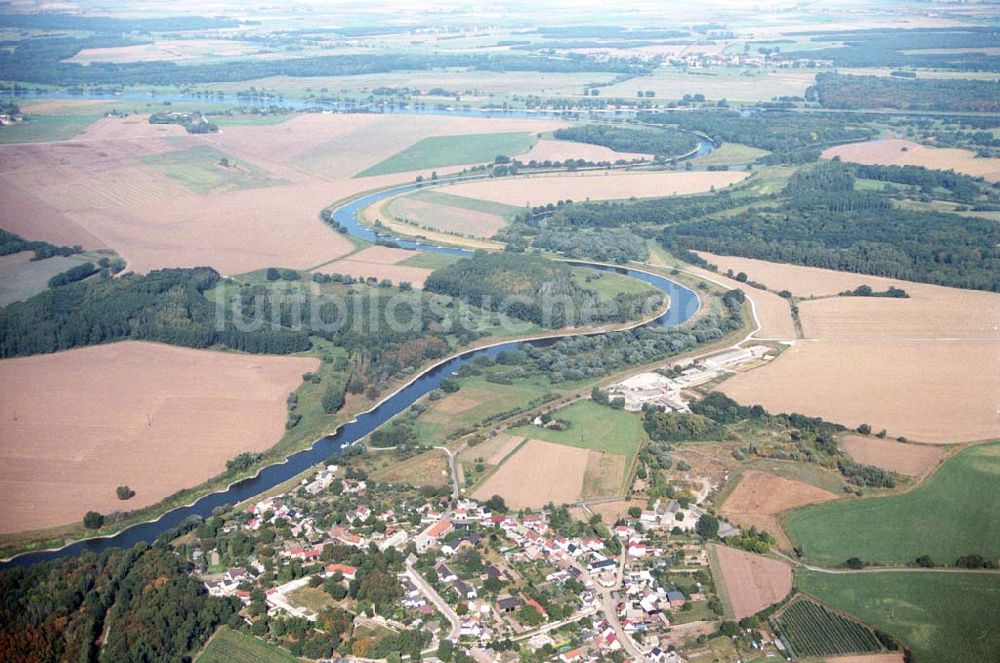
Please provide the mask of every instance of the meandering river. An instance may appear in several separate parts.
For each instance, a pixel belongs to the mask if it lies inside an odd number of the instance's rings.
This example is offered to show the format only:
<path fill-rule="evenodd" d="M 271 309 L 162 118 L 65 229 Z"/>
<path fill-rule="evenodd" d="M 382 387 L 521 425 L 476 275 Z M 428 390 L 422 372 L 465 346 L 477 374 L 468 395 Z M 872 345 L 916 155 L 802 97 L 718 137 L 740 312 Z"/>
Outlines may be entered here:
<path fill-rule="evenodd" d="M 345 447 L 362 439 L 388 420 L 405 410 L 422 396 L 438 387 L 440 381 L 481 356 L 494 356 L 506 350 L 513 350 L 529 343 L 539 345 L 548 344 L 566 336 L 550 336 L 543 339 L 502 342 L 491 346 L 466 351 L 427 369 L 373 408 L 340 427 L 336 432 L 318 439 L 308 448 L 292 454 L 283 462 L 264 467 L 256 476 L 239 481 L 222 490 L 204 496 L 189 505 L 172 510 L 155 520 L 133 525 L 111 536 L 79 540 L 59 549 L 29 552 L 0 563 L 0 568 L 26 565 L 88 551 L 101 552 L 110 548 L 130 547 L 139 542 L 152 542 L 162 534 L 192 516 L 208 517 L 216 507 L 238 503 L 261 493 L 322 462 Z M 659 275 L 629 268 L 576 261 L 572 264 L 627 275 L 654 286 L 669 297 L 669 308 L 645 325 L 676 326 L 690 319 L 700 308 L 700 300 L 694 291 Z M 425 188 L 446 182 L 403 185 L 364 195 L 339 206 L 332 213 L 332 217 L 352 234 L 368 240 L 389 239 L 404 247 L 463 256 L 471 255 L 468 250 L 451 247 L 431 245 L 384 235 L 380 236 L 357 221 L 357 212 L 382 199 L 420 187 Z M 593 334 L 603 332 L 577 332 Z"/>

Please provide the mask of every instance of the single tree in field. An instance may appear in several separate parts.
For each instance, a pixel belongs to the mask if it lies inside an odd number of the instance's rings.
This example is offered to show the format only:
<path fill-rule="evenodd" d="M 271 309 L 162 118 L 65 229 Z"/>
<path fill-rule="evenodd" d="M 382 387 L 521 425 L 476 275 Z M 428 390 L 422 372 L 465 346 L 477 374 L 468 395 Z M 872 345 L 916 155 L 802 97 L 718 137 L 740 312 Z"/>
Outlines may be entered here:
<path fill-rule="evenodd" d="M 83 523 L 86 528 L 91 529 L 99 529 L 103 524 L 104 518 L 100 513 L 93 511 L 88 511 L 83 518 Z"/>
<path fill-rule="evenodd" d="M 125 485 L 117 487 L 116 492 L 117 496 L 119 500 L 127 500 L 131 498 L 135 494 L 128 485 Z"/>

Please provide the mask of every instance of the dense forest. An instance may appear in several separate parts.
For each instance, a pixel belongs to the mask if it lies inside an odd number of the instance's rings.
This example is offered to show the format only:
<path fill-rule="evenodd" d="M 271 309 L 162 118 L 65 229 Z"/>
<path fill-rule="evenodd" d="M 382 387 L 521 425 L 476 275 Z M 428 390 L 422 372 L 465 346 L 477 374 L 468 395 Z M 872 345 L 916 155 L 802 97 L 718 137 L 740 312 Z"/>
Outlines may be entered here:
<path fill-rule="evenodd" d="M 9 255 L 25 251 L 30 251 L 34 253 L 32 260 L 41 260 L 55 256 L 67 256 L 83 252 L 81 247 L 58 246 L 42 241 L 33 241 L 25 240 L 18 235 L 14 233 L 0 229 L 0 255 Z"/>
<path fill-rule="evenodd" d="M 1000 81 L 984 81 L 940 79 L 912 79 L 878 76 L 857 76 L 834 73 L 818 73 L 816 79 L 816 91 L 819 102 L 825 107 L 842 109 L 885 108 L 912 110 L 994 112 L 1000 111 Z"/>
<path fill-rule="evenodd" d="M 986 51 L 1000 45 L 1000 32 L 994 27 L 975 27 L 964 26 L 906 29 L 877 28 L 843 32 L 789 32 L 787 37 L 806 36 L 813 42 L 843 42 L 843 46 L 838 45 L 808 51 L 808 57 L 815 60 L 831 60 L 835 66 L 852 67 L 920 67 L 977 71 L 994 71 L 1000 68 L 1000 58 Z M 795 50 L 777 56 L 786 59 L 799 59 L 804 54 Z M 934 52 L 927 49 L 971 49 L 966 52 Z"/>
<path fill-rule="evenodd" d="M 325 55 L 286 59 L 243 59 L 204 64 L 179 65 L 168 61 L 101 63 L 88 66 L 65 61 L 84 49 L 118 47 L 136 43 L 116 36 L 104 34 L 83 38 L 60 36 L 0 42 L 0 79 L 29 83 L 59 85 L 172 85 L 251 80 L 275 76 L 311 77 L 384 73 L 395 71 L 421 71 L 444 68 L 464 68 L 485 71 L 523 71 L 568 73 L 583 72 L 603 72 L 637 74 L 647 72 L 647 66 L 630 62 L 587 58 L 560 58 L 537 55 L 496 54 L 488 53 L 421 55 L 397 53 Z"/>
<path fill-rule="evenodd" d="M 673 225 L 690 219 L 719 212 L 744 204 L 747 201 L 734 197 L 727 189 L 710 196 L 699 195 L 678 197 L 669 199 L 654 198 L 625 201 L 588 201 L 545 208 L 541 207 L 532 209 L 531 215 L 521 223 L 538 228 L 544 218 L 547 232 L 556 232 L 555 228 L 562 228 L 564 233 L 571 235 L 581 234 L 582 229 L 608 229 L 598 235 L 602 235 L 614 228 L 639 224 Z M 515 223 L 511 228 L 519 227 Z"/>
<path fill-rule="evenodd" d="M 566 257 L 580 259 L 587 258 L 609 263 L 624 264 L 630 261 L 643 261 L 650 255 L 644 239 L 625 229 L 609 229 L 601 231 L 582 231 L 554 228 L 541 230 L 534 238 L 533 243 L 535 247 L 560 253 Z"/>
<path fill-rule="evenodd" d="M 511 366 L 511 377 L 516 378 L 532 372 L 546 375 L 552 383 L 599 378 L 612 372 L 639 365 L 648 364 L 685 351 L 699 344 L 717 340 L 740 328 L 743 323 L 742 307 L 745 297 L 741 290 L 731 290 L 723 296 L 723 310 L 709 312 L 688 327 L 645 325 L 630 330 L 585 336 L 571 336 L 545 346 L 526 345 L 524 349 L 499 353 L 497 363 Z"/>
<path fill-rule="evenodd" d="M 221 345 L 238 350 L 283 354 L 307 350 L 311 346 L 307 333 L 263 327 L 258 331 L 239 331 L 228 320 L 221 331 L 217 327 L 216 308 L 203 294 L 219 282 L 221 276 L 210 268 L 156 270 L 146 275 L 129 274 L 119 278 L 105 278 L 73 283 L 45 291 L 25 301 L 11 304 L 0 311 L 0 357 L 25 356 L 126 339 L 150 340 L 189 347 L 202 348 Z"/>
<path fill-rule="evenodd" d="M 843 164 L 828 162 L 795 174 L 773 207 L 755 209 L 743 215 L 683 222 L 664 229 L 659 241 L 682 256 L 692 249 L 946 285 L 996 291 L 1000 290 L 1000 228 L 991 220 L 943 213 L 906 210 L 892 206 L 890 197 L 877 191 L 856 191 L 854 169 Z M 887 177 L 898 172 L 901 179 L 904 169 L 882 171 Z"/>
<path fill-rule="evenodd" d="M 138 545 L 130 549 L 113 549 L 101 554 L 86 553 L 0 572 L 0 649 L 4 661 L 31 663 L 66 661 L 122 663 L 134 661 L 179 661 L 200 647 L 219 625 L 232 621 L 236 625 L 243 620 L 237 615 L 239 600 L 209 597 L 203 584 L 188 574 L 189 566 L 164 545 Z M 106 637 L 101 647 L 100 637 Z"/>
<path fill-rule="evenodd" d="M 740 143 L 776 153 L 764 159 L 764 163 L 794 163 L 804 161 L 816 161 L 821 147 L 842 142 L 861 140 L 872 137 L 875 133 L 872 129 L 861 126 L 861 120 L 846 114 L 821 113 L 800 113 L 785 111 L 756 111 L 746 115 L 736 111 L 704 109 L 699 110 L 676 112 L 644 113 L 639 117 L 644 122 L 661 125 L 674 125 L 689 131 L 702 131 L 719 144 L 726 142 Z"/>
<path fill-rule="evenodd" d="M 697 141 L 691 133 L 669 128 L 638 127 L 634 128 L 605 124 L 588 124 L 579 126 L 558 129 L 553 134 L 556 139 L 574 141 L 603 146 L 619 152 L 634 152 L 654 155 L 661 158 L 671 158 L 687 153 L 697 147 Z"/>
<path fill-rule="evenodd" d="M 203 30 L 238 27 L 242 21 L 221 17 L 181 16 L 157 18 L 124 18 L 105 16 L 89 16 L 67 13 L 28 13 L 0 14 L 0 27 L 8 28 L 53 31 L 70 30 L 112 34 L 160 32 L 174 32 L 192 30 Z"/>
<path fill-rule="evenodd" d="M 433 272 L 427 279 L 424 287 L 426 291 L 450 296 L 484 309 L 495 311 L 548 328 L 556 328 L 586 323 L 621 322 L 636 318 L 641 314 L 646 298 L 640 294 L 618 294 L 611 306 L 603 306 L 594 292 L 574 282 L 572 267 L 534 254 L 477 252 L 474 258 L 464 259 Z"/>

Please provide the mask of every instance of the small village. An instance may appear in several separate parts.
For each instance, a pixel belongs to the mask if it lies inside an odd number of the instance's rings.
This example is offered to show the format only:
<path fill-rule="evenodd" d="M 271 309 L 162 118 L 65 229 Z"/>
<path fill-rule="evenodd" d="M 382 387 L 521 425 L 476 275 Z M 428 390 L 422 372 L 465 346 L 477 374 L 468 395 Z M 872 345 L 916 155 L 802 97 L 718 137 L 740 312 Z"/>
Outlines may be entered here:
<path fill-rule="evenodd" d="M 722 608 L 714 591 L 701 524 L 706 519 L 716 522 L 720 540 L 741 532 L 686 499 L 659 499 L 647 509 L 632 508 L 628 518 L 605 525 L 598 516 L 585 523 L 573 520 L 565 506 L 511 513 L 500 496 L 483 503 L 456 495 L 370 481 L 351 465 L 351 458 L 365 452 L 358 447 L 337 460 L 347 465 L 326 465 L 288 491 L 260 498 L 211 520 L 176 542 L 211 595 L 238 598 L 244 607 L 240 615 L 254 634 L 289 647 L 294 654 L 325 660 L 381 660 L 381 640 L 428 661 L 557 661 L 568 663 L 611 661 L 685 662 L 678 649 L 693 637 L 703 641 L 716 634 Z M 741 635 L 771 658 L 782 646 L 762 625 Z M 324 646 L 288 642 L 288 634 L 309 630 Z"/>

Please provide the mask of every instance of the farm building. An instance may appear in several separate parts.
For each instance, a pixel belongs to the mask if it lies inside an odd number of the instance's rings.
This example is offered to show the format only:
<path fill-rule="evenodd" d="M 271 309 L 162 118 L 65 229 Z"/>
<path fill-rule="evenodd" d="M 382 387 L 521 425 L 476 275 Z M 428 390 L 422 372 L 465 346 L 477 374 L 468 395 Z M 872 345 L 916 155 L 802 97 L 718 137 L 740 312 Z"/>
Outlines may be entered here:
<path fill-rule="evenodd" d="M 704 359 L 704 363 L 708 368 L 717 369 L 724 369 L 744 362 L 762 358 L 769 352 L 770 348 L 762 345 L 757 345 L 746 348 L 735 349 L 720 353 Z"/>
<path fill-rule="evenodd" d="M 643 406 L 648 403 L 671 410 L 682 412 L 688 412 L 687 403 L 680 397 L 680 387 L 672 380 L 656 372 L 648 372 L 632 376 L 610 387 L 609 391 L 610 397 L 622 397 L 625 402 L 625 410 L 634 412 L 641 411 Z"/>

